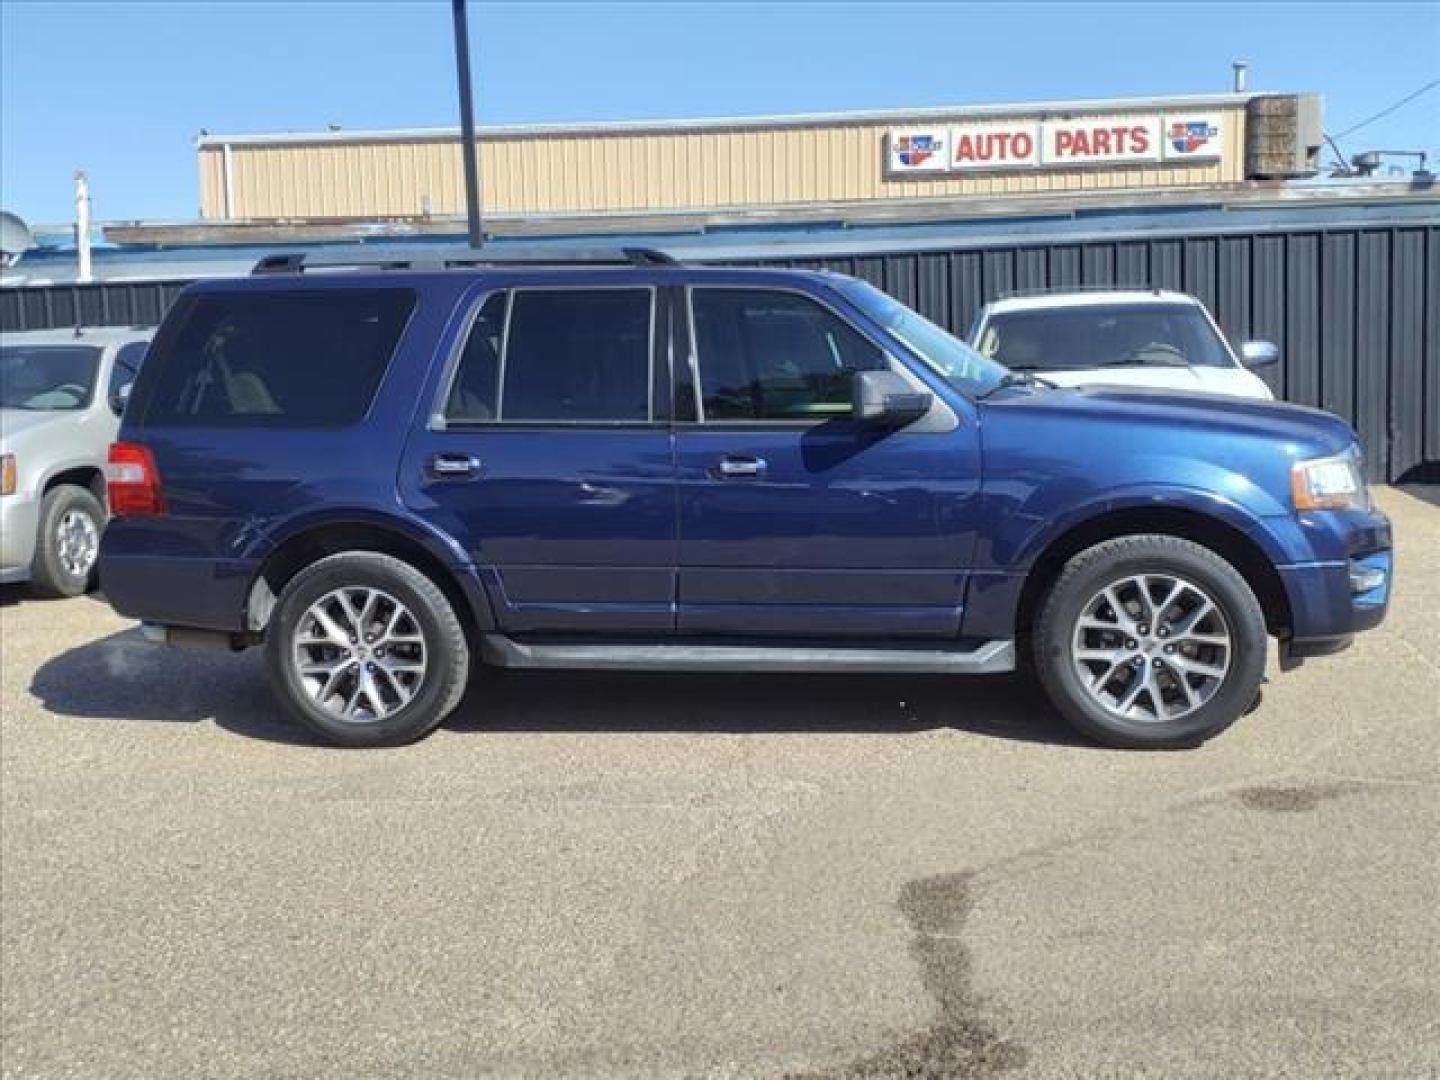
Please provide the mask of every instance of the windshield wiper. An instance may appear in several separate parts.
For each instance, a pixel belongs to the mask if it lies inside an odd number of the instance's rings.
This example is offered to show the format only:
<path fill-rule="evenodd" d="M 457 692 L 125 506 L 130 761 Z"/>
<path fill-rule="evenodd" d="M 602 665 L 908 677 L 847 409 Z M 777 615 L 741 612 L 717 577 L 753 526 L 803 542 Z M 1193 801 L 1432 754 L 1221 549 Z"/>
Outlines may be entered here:
<path fill-rule="evenodd" d="M 1000 390 L 1021 386 L 1041 386 L 1051 389 L 1058 388 L 1057 384 L 1037 376 L 1024 369 L 1011 369 L 991 388 L 978 396 L 976 400 L 984 400 Z"/>

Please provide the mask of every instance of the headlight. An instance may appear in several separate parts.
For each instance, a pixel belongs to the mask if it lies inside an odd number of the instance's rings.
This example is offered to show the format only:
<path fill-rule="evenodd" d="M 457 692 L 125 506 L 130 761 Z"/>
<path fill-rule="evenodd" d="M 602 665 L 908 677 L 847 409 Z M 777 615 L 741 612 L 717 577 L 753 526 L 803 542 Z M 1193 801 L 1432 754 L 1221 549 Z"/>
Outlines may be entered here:
<path fill-rule="evenodd" d="M 1369 509 L 1369 493 L 1363 477 L 1359 450 L 1352 449 L 1343 455 L 1297 462 L 1292 466 L 1292 496 L 1296 510 L 1347 509 Z"/>
<path fill-rule="evenodd" d="M 15 454 L 6 454 L 0 457 L 0 495 L 10 495 L 14 493 L 17 483 L 17 471 Z"/>

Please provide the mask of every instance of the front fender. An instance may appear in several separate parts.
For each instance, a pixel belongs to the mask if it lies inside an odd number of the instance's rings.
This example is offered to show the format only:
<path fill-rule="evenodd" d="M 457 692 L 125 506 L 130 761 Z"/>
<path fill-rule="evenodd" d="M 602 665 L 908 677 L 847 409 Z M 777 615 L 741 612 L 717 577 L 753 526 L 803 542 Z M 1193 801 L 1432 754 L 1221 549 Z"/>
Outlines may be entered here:
<path fill-rule="evenodd" d="M 990 521 L 988 557 L 980 559 L 980 567 L 1010 571 L 1027 569 L 1054 540 L 1087 521 L 1114 511 L 1147 508 L 1190 511 L 1222 522 L 1248 536 L 1276 566 L 1306 559 L 1309 546 L 1291 509 L 1244 475 L 1217 464 L 1168 455 L 1142 454 L 1106 464 L 1110 482 L 1097 483 L 1092 476 L 1078 471 L 1048 477 L 1041 484 L 1027 485 L 1014 480 L 987 485 L 986 499 Z"/>
<path fill-rule="evenodd" d="M 1047 520 L 1038 528 L 1006 538 L 1015 544 L 1006 564 L 1015 569 L 1026 569 L 1060 537 L 1091 520 L 1119 511 L 1150 508 L 1190 511 L 1221 522 L 1245 534 L 1278 566 L 1292 561 L 1287 552 L 1288 547 L 1274 531 L 1275 518 L 1261 519 L 1242 506 L 1209 492 L 1188 488 L 1169 486 L 1124 489 L 1110 493 L 1105 497 L 1076 506 Z"/>

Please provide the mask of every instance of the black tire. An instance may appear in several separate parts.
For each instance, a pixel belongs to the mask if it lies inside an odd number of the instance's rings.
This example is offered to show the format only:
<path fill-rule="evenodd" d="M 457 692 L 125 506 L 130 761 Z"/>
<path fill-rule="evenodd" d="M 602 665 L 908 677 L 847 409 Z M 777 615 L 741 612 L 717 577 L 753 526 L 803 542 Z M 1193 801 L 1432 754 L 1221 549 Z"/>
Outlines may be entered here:
<path fill-rule="evenodd" d="M 430 578 L 403 560 L 374 552 L 354 551 L 326 557 L 296 574 L 283 589 L 266 631 L 265 655 L 272 686 L 287 708 L 300 722 L 327 742 L 346 747 L 394 746 L 413 742 L 432 732 L 459 703 L 466 689 L 470 657 L 465 631 L 443 591 Z M 385 717 L 360 721 L 346 719 L 323 707 L 303 684 L 292 658 L 297 630 L 310 607 L 331 592 L 340 589 L 378 589 L 408 608 L 423 638 L 426 668 L 407 703 Z"/>
<path fill-rule="evenodd" d="M 1257 699 L 1266 661 L 1266 626 L 1263 610 L 1245 579 L 1230 563 L 1209 548 L 1169 535 L 1134 535 L 1103 542 L 1074 556 L 1066 565 L 1042 601 L 1034 630 L 1034 659 L 1040 680 L 1052 702 L 1072 725 L 1098 742 L 1114 747 L 1138 749 L 1173 749 L 1194 747 L 1231 726 Z M 1188 580 L 1206 592 L 1220 611 L 1232 639 L 1230 665 L 1210 699 L 1187 714 L 1170 719 L 1131 720 L 1105 708 L 1082 683 L 1072 656 L 1075 628 L 1085 606 L 1103 587 L 1132 575 L 1169 573 Z"/>
<path fill-rule="evenodd" d="M 61 484 L 50 490 L 42 500 L 36 546 L 31 569 L 31 587 L 35 594 L 46 597 L 72 597 L 82 595 L 93 586 L 95 579 L 95 562 L 93 557 L 88 568 L 79 573 L 71 573 L 62 560 L 59 531 L 61 522 L 75 514 L 89 518 L 97 543 L 106 521 L 105 508 L 89 489 L 75 485 Z"/>

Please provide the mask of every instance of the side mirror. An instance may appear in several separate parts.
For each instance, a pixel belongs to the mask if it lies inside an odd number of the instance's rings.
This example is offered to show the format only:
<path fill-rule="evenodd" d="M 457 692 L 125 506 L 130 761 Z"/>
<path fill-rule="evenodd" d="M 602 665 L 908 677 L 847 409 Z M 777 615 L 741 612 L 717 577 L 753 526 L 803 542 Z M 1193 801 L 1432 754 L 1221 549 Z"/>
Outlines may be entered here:
<path fill-rule="evenodd" d="M 857 422 L 868 425 L 897 427 L 904 426 L 925 415 L 931 407 L 934 398 L 929 392 L 918 390 L 906 379 L 896 372 L 887 370 L 857 371 L 853 381 L 853 416 Z"/>
<path fill-rule="evenodd" d="M 1273 343 L 1266 341 L 1250 341 L 1244 343 L 1241 348 L 1241 357 L 1243 365 L 1247 368 L 1252 369 L 1270 366 L 1278 363 L 1280 356 L 1279 348 Z"/>
<path fill-rule="evenodd" d="M 111 397 L 110 404 L 116 415 L 122 415 L 133 390 L 134 385 L 133 381 L 125 383 L 119 387 Z"/>

